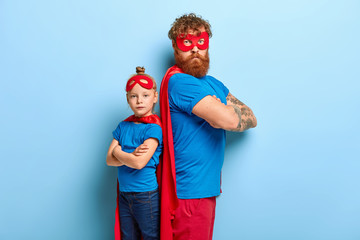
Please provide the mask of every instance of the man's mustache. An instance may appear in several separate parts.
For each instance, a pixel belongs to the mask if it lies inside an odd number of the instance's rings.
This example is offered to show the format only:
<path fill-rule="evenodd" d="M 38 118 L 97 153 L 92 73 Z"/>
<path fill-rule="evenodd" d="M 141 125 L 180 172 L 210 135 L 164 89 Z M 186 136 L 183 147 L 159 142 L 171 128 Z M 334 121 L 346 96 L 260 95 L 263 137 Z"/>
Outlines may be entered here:
<path fill-rule="evenodd" d="M 206 60 L 206 57 L 203 56 L 198 53 L 193 53 L 193 54 L 189 56 L 187 60 L 195 58 L 198 58 L 202 60 Z"/>

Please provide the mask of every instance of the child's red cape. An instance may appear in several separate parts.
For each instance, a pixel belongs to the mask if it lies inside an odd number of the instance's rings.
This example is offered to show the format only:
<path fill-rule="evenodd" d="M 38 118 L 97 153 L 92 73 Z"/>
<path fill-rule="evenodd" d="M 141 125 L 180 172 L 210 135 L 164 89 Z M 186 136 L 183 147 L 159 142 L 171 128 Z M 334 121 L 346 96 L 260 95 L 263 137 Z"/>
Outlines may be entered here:
<path fill-rule="evenodd" d="M 161 121 L 159 117 L 156 115 L 155 114 L 148 116 L 139 118 L 133 115 L 124 120 L 125 121 L 135 122 L 150 123 L 156 124 L 160 126 L 161 126 Z M 115 214 L 115 226 L 114 228 L 115 240 L 121 240 L 121 230 L 120 226 L 119 207 L 119 182 L 117 182 L 117 197 L 116 202 L 117 202 Z"/>

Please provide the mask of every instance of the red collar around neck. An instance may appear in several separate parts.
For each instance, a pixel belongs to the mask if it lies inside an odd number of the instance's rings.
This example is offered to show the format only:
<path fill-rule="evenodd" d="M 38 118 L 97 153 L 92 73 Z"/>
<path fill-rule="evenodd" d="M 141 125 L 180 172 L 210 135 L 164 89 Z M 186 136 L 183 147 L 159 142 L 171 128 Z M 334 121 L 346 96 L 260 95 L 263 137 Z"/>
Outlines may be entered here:
<path fill-rule="evenodd" d="M 124 121 L 134 122 L 147 123 L 157 124 L 157 125 L 161 126 L 161 121 L 159 117 L 155 114 L 150 115 L 145 117 L 137 117 L 134 115 L 132 115 L 125 119 Z"/>

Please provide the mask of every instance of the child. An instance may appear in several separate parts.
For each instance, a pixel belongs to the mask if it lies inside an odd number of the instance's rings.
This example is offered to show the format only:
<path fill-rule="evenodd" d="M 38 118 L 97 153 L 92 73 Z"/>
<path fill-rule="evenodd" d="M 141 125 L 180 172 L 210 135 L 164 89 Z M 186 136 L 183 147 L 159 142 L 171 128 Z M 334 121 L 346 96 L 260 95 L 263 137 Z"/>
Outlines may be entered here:
<path fill-rule="evenodd" d="M 158 98 L 158 93 L 156 90 L 156 83 L 153 78 L 146 74 L 144 68 L 136 67 L 137 74 L 132 76 L 127 82 L 126 89 L 127 101 L 134 114 L 120 123 L 113 133 L 114 138 L 109 148 L 106 161 L 109 166 L 114 166 L 118 167 L 118 173 L 119 193 L 118 198 L 121 233 L 121 240 L 136 239 L 159 239 L 159 225 L 160 219 L 158 186 L 155 172 L 158 164 L 162 148 L 162 132 L 159 117 L 152 112 Z M 117 233 L 117 226 L 115 226 L 115 237 L 120 238 L 119 233 Z"/>

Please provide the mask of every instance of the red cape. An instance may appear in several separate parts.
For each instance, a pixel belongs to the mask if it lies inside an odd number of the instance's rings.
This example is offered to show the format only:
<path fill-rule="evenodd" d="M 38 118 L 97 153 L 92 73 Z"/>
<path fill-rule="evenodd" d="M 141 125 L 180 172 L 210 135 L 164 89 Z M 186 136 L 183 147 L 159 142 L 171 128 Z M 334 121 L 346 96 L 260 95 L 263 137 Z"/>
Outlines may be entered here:
<path fill-rule="evenodd" d="M 160 229 L 160 240 L 173 240 L 173 233 L 171 221 L 174 217 L 175 210 L 178 206 L 178 200 L 176 192 L 176 183 L 175 162 L 173 140 L 172 128 L 169 104 L 168 95 L 168 84 L 170 77 L 177 73 L 184 73 L 181 69 L 175 65 L 168 69 L 162 81 L 160 91 L 160 108 L 163 137 L 163 155 L 161 164 L 158 173 L 158 177 L 161 200 L 160 210 L 161 208 Z"/>
<path fill-rule="evenodd" d="M 163 137 L 163 154 L 161 168 L 161 177 L 158 176 L 158 181 L 160 181 L 161 205 L 160 207 L 161 211 L 160 234 L 160 240 L 173 240 L 173 231 L 171 222 L 174 217 L 175 211 L 178 206 L 178 200 L 176 192 L 176 181 L 175 162 L 173 140 L 172 127 L 169 104 L 168 91 L 168 84 L 170 77 L 177 73 L 185 73 L 176 65 L 175 65 L 168 69 L 161 83 L 160 96 L 160 108 Z"/>
<path fill-rule="evenodd" d="M 155 114 L 148 116 L 139 118 L 134 115 L 131 116 L 125 119 L 124 121 L 138 122 L 147 123 L 152 123 L 161 126 L 161 121 L 159 117 L 156 115 Z M 117 182 L 117 197 L 116 202 L 117 202 L 115 214 L 115 226 L 114 228 L 115 240 L 121 240 L 121 230 L 120 225 L 119 206 L 119 182 Z M 159 170 L 159 166 L 160 166 L 159 164 L 158 168 Z"/>

